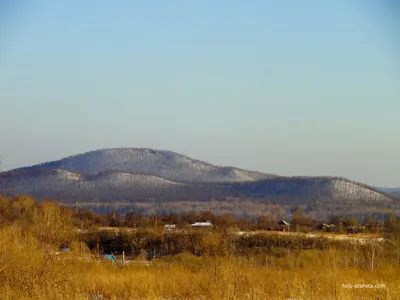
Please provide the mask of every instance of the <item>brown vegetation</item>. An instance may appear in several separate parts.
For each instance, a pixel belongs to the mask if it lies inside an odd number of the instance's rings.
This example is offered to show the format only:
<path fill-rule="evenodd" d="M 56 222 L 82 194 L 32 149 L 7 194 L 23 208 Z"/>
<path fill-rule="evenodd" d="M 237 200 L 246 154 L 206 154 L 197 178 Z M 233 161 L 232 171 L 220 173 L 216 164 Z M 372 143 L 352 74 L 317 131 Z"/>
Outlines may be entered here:
<path fill-rule="evenodd" d="M 93 229 L 79 233 L 77 229 L 102 220 L 114 220 L 113 216 L 98 216 L 65 208 L 50 202 L 37 203 L 31 198 L 23 196 L 11 199 L 0 198 L 0 299 L 248 299 L 400 299 L 400 243 L 397 220 L 391 219 L 392 231 L 385 236 L 391 240 L 378 243 L 359 244 L 325 238 L 313 238 L 300 234 L 294 235 L 263 232 L 239 235 L 225 228 L 237 225 L 232 219 L 211 230 L 189 230 L 163 231 L 162 224 L 167 220 L 150 218 L 140 227 L 133 230 L 100 231 Z M 97 251 L 116 253 L 123 251 L 140 261 L 148 260 L 150 265 L 134 262 L 124 265 L 96 259 Z M 62 253 L 62 247 L 69 247 L 72 252 Z M 303 216 L 298 212 L 295 217 L 301 222 Z M 204 218 L 216 217 L 205 214 Z M 140 224 L 137 218 L 134 224 Z M 188 216 L 180 216 L 182 220 Z"/>

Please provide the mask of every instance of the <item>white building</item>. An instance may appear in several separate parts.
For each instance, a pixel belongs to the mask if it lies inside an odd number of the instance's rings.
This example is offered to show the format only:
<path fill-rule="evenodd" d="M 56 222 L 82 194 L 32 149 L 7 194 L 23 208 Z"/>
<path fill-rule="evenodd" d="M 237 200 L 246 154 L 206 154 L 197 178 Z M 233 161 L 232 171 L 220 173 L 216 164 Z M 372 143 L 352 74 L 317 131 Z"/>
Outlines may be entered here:
<path fill-rule="evenodd" d="M 171 230 L 171 229 L 175 229 L 176 227 L 176 225 L 174 224 L 165 224 L 164 227 L 164 229 Z"/>
<path fill-rule="evenodd" d="M 208 222 L 196 222 L 192 224 L 191 223 L 191 227 L 213 227 L 213 226 L 210 221 L 206 221 Z"/>

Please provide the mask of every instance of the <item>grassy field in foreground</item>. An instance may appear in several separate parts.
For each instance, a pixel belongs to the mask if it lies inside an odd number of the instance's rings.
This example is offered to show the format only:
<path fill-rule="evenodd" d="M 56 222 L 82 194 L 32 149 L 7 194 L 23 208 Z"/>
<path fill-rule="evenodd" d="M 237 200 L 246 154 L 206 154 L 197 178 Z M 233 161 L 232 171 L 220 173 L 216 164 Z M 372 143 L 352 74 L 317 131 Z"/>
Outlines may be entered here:
<path fill-rule="evenodd" d="M 377 243 L 357 243 L 320 237 L 308 237 L 304 234 L 286 234 L 259 232 L 249 235 L 237 236 L 214 230 L 174 233 L 149 228 L 132 232 L 89 232 L 85 235 L 78 234 L 71 222 L 71 215 L 58 205 L 45 203 L 26 209 L 11 202 L 14 215 L 0 225 L 0 300 L 33 299 L 43 300 L 60 299 L 120 300 L 131 299 L 328 299 L 400 299 L 400 239 L 397 231 L 386 236 L 384 241 Z M 138 261 L 149 260 L 150 264 L 138 263 L 122 265 L 92 258 L 84 259 L 91 252 L 90 245 L 95 246 L 98 240 L 104 249 L 123 249 Z M 64 253 L 59 250 L 68 246 L 72 251 Z"/>
<path fill-rule="evenodd" d="M 130 265 L 123 266 L 92 260 L 85 261 L 78 259 L 87 248 L 78 242 L 72 244 L 72 252 L 57 254 L 51 246 L 46 247 L 32 233 L 17 226 L 4 227 L 0 232 L 2 243 L 0 247 L 0 299 L 290 299 L 400 299 L 400 266 L 378 251 L 374 253 L 363 252 L 355 246 L 352 251 L 332 248 L 325 250 L 301 250 L 276 248 L 269 255 L 257 254 L 245 256 L 233 256 L 219 248 L 220 242 L 208 236 L 205 247 L 209 250 L 200 257 L 186 252 L 153 260 L 150 266 Z M 375 255 L 375 269 L 370 268 L 372 255 Z M 363 284 L 375 287 L 358 286 Z"/>

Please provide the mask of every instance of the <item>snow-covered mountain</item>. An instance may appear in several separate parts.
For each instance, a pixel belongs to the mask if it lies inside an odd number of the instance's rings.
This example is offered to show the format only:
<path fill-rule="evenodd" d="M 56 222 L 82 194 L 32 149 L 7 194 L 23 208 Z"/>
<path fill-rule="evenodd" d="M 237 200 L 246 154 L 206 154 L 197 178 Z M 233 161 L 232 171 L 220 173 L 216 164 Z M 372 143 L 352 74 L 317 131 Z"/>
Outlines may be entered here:
<path fill-rule="evenodd" d="M 96 175 L 106 172 L 125 173 L 151 175 L 173 181 L 184 182 L 236 182 L 251 181 L 270 178 L 276 175 L 267 174 L 230 167 L 225 167 L 215 166 L 205 162 L 197 160 L 169 151 L 163 151 L 144 148 L 115 148 L 92 151 L 82 154 L 71 156 L 63 159 L 29 167 L 15 170 L 13 171 L 40 171 L 47 170 L 62 169 L 81 174 L 90 175 Z"/>
<path fill-rule="evenodd" d="M 150 149 L 124 148 L 99 150 L 69 157 L 60 160 L 0 173 L 0 189 L 10 189 L 17 193 L 31 194 L 36 197 L 57 199 L 65 203 L 83 202 L 98 203 L 135 203 L 139 201 L 156 201 L 160 203 L 183 201 L 207 202 L 215 200 L 240 199 L 257 203 L 274 203 L 292 206 L 305 205 L 312 207 L 319 205 L 323 211 L 327 207 L 341 208 L 358 206 L 362 207 L 397 205 L 390 196 L 371 187 L 341 178 L 323 177 L 285 177 L 228 167 L 216 166 L 169 151 L 158 151 Z"/>

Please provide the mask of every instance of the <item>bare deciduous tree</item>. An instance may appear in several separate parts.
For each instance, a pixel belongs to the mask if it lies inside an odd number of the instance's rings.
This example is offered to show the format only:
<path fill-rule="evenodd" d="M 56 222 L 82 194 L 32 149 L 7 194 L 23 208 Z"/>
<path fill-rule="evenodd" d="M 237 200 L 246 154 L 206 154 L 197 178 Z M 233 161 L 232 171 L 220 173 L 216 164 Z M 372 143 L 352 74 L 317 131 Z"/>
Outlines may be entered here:
<path fill-rule="evenodd" d="M 9 180 L 6 178 L 4 178 L 0 177 L 0 196 L 9 197 L 10 197 L 14 194 L 12 188 L 11 188 Z M 2 172 L 1 168 L 2 158 L 0 155 L 0 173 Z"/>

